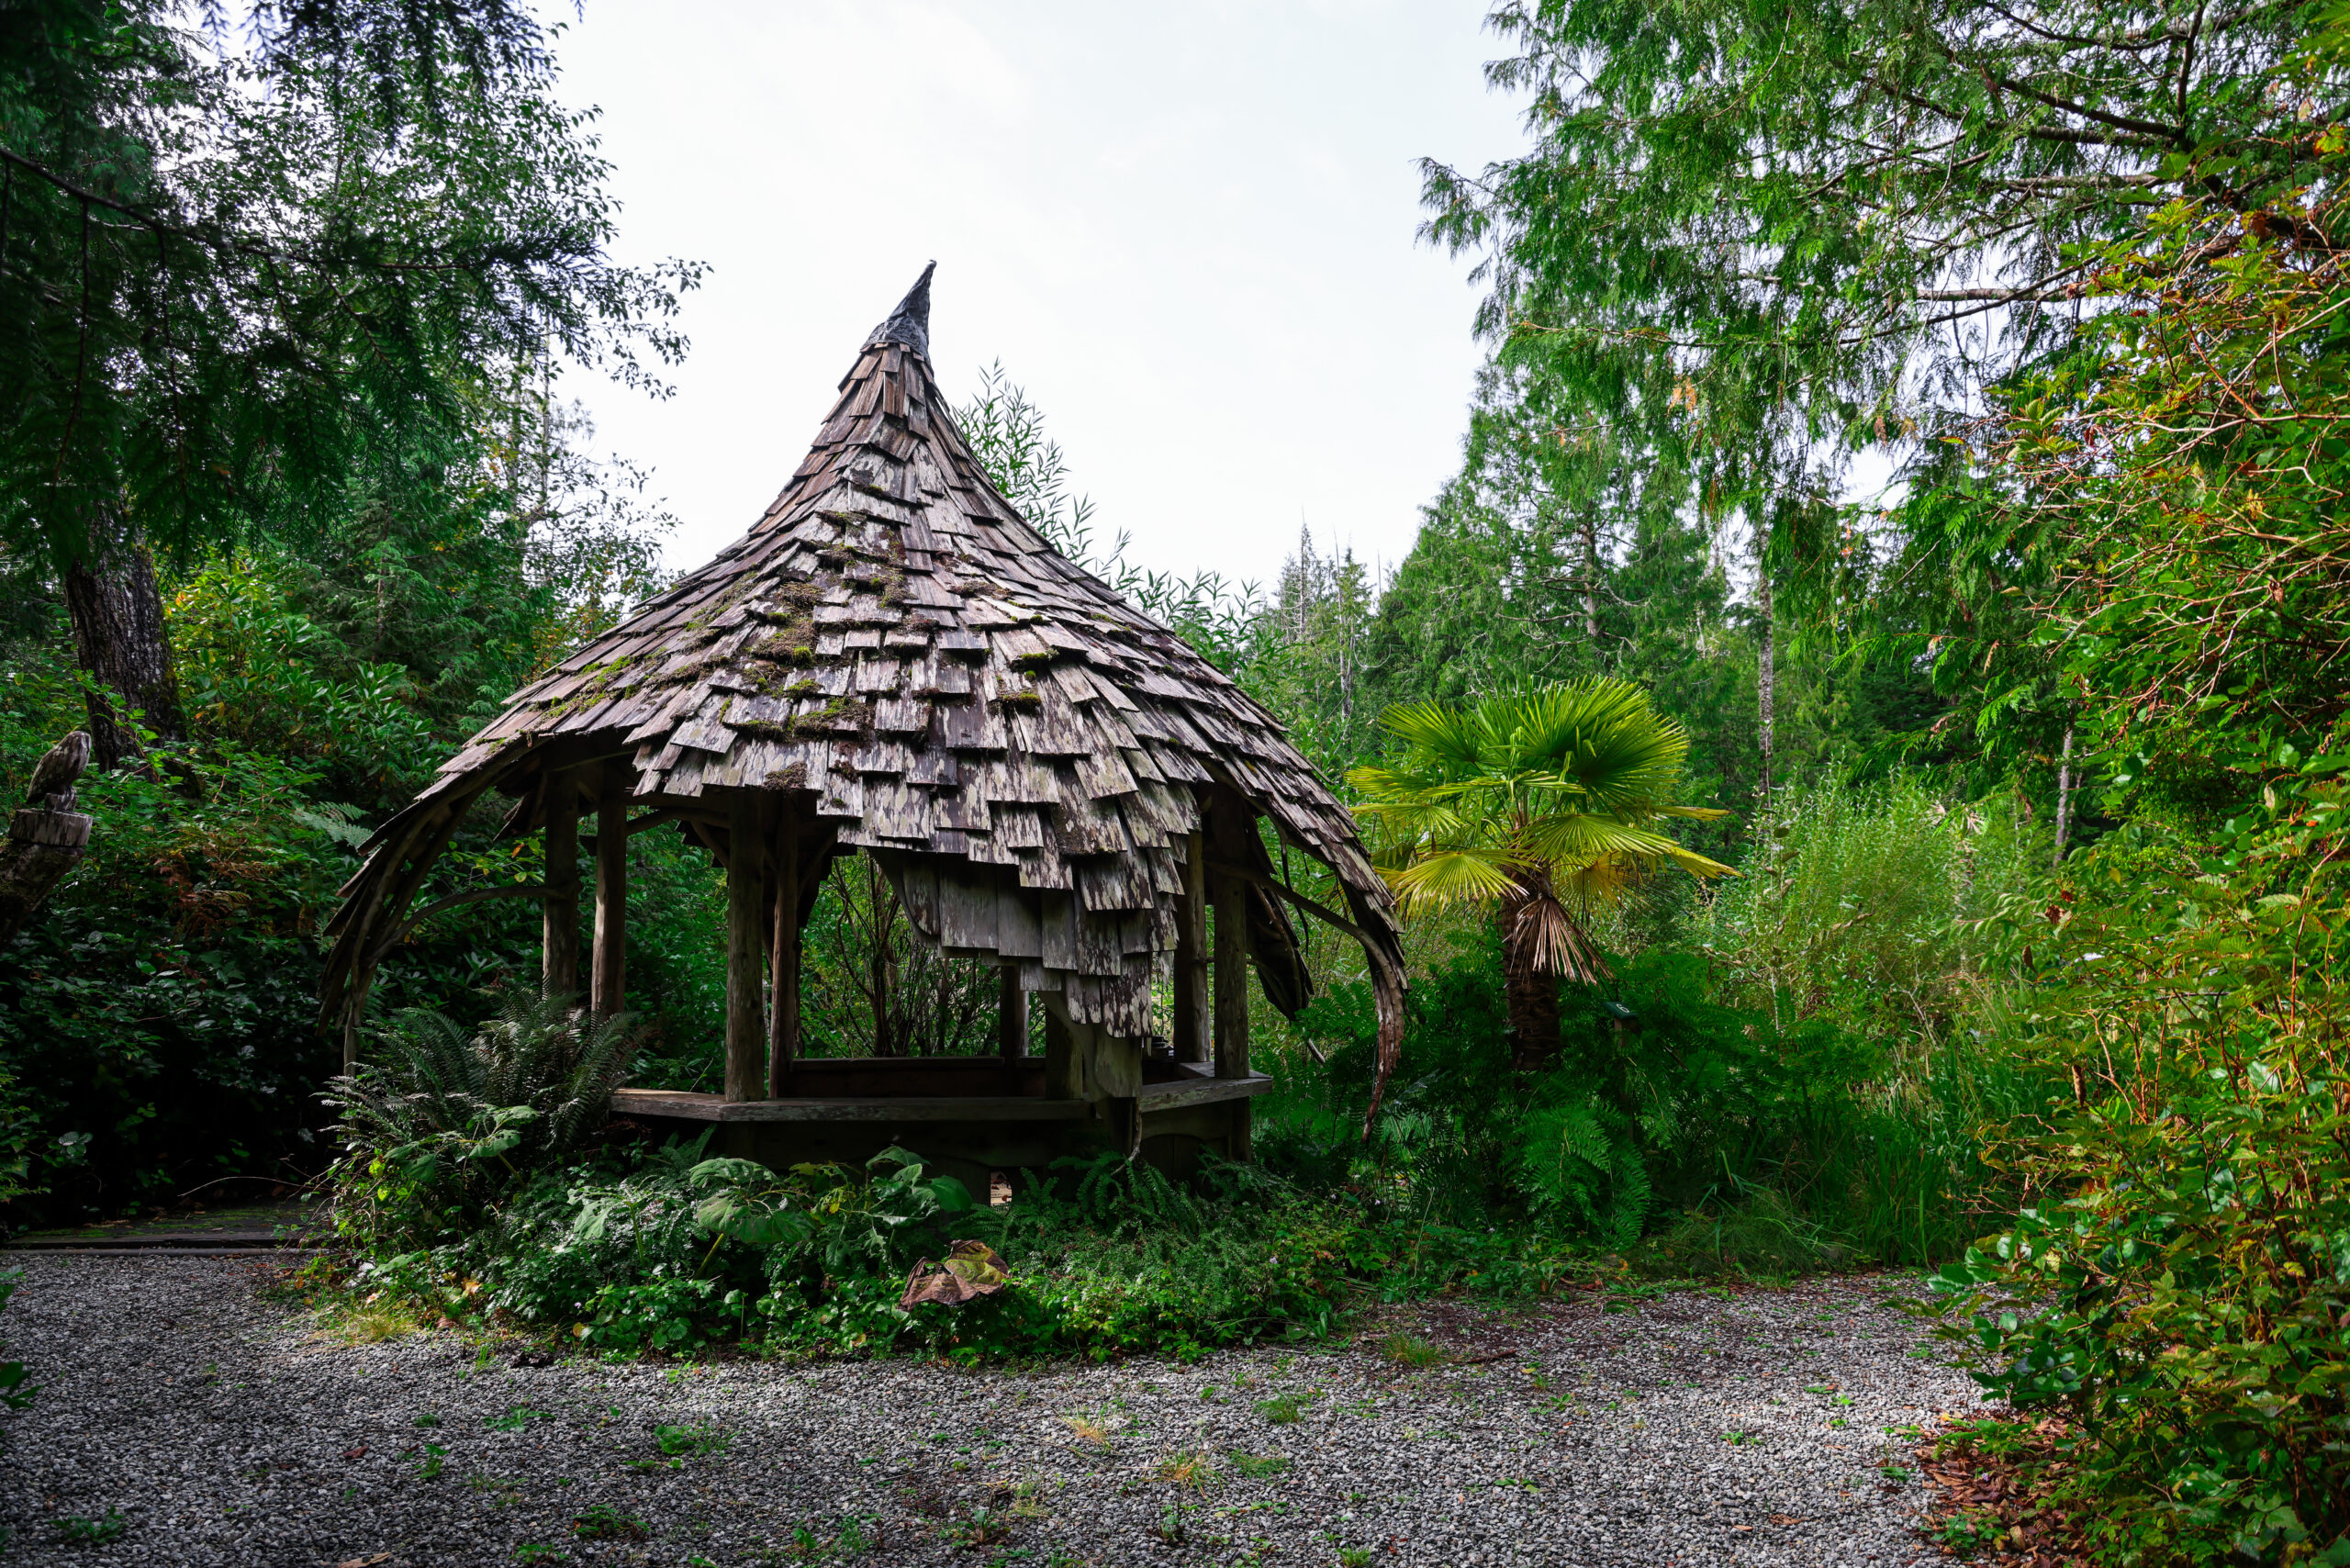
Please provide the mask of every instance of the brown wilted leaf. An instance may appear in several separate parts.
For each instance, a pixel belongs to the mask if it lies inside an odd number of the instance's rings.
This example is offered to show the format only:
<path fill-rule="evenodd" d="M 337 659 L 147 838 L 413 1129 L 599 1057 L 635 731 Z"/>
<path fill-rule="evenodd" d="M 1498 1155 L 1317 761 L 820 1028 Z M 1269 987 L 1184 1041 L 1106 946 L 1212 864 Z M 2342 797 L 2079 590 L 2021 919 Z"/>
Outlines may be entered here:
<path fill-rule="evenodd" d="M 901 1310 L 909 1310 L 919 1302 L 934 1302 L 953 1306 L 1000 1291 L 1009 1282 L 1008 1266 L 986 1243 L 978 1240 L 951 1241 L 947 1258 L 940 1264 L 923 1258 L 910 1272 L 901 1305 Z"/>

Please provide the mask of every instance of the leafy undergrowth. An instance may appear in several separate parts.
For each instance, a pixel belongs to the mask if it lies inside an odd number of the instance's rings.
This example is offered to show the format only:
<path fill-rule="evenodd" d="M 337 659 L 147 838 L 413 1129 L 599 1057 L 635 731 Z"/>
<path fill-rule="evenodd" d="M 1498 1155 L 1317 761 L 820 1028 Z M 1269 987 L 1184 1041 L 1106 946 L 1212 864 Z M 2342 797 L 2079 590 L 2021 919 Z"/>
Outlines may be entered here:
<path fill-rule="evenodd" d="M 2081 1531 L 2087 1503 L 2078 1494 L 2073 1452 L 2075 1435 L 2063 1421 L 2051 1417 L 2030 1422 L 1992 1418 L 1952 1419 L 1917 1450 L 1918 1467 L 1931 1496 L 1919 1532 L 1954 1557 L 2000 1563 L 2005 1568 L 2077 1568 L 2089 1562 Z"/>
<path fill-rule="evenodd" d="M 1328 1338 L 1373 1304 L 1449 1295 L 1518 1301 L 1583 1284 L 1646 1291 L 1656 1276 L 1792 1271 L 1826 1255 L 1815 1226 L 1754 1190 L 1718 1215 L 1685 1215 L 1629 1257 L 1601 1249 L 1585 1231 L 1486 1201 L 1445 1160 L 1352 1159 L 1339 1169 L 1295 1177 L 1214 1157 L 1183 1182 L 1109 1152 L 1017 1174 L 1009 1204 L 984 1204 L 915 1152 L 893 1147 L 860 1167 L 804 1162 L 785 1170 L 708 1153 L 709 1137 L 660 1144 L 602 1114 L 634 1045 L 627 1018 L 580 1020 L 562 1000 L 524 1000 L 472 1034 L 431 1014 L 397 1014 L 377 1042 L 379 1062 L 336 1084 L 345 1149 L 329 1180 L 340 1252 L 308 1279 L 345 1339 L 380 1338 L 406 1321 L 530 1337 L 608 1355 L 927 1353 L 967 1362 L 1047 1357 L 1201 1356 L 1224 1346 Z M 909 1277 L 955 1251 L 990 1249 L 1009 1271 L 1002 1288 L 952 1304 L 911 1294 Z"/>
<path fill-rule="evenodd" d="M 1009 1207 L 989 1208 L 905 1150 L 890 1150 L 866 1170 L 804 1165 L 784 1173 L 676 1144 L 629 1161 L 590 1161 L 532 1180 L 474 1228 L 425 1246 L 382 1228 L 346 1235 L 345 1248 L 285 1278 L 281 1290 L 319 1309 L 330 1333 L 355 1342 L 436 1324 L 484 1340 L 513 1339 L 616 1356 L 933 1354 L 962 1362 L 1151 1353 L 1191 1359 L 1229 1345 L 1323 1338 L 1343 1332 L 1373 1305 L 1443 1295 L 1505 1299 L 1628 1284 L 1625 1260 L 1525 1234 L 1430 1225 L 1354 1193 L 1308 1193 L 1251 1167 L 1213 1166 L 1195 1189 L 1110 1157 L 1027 1177 Z M 999 1294 L 957 1305 L 901 1303 L 909 1268 L 966 1237 L 985 1239 L 1010 1264 L 1012 1282 Z M 364 1211 L 375 1226 L 407 1204 L 376 1202 Z"/>

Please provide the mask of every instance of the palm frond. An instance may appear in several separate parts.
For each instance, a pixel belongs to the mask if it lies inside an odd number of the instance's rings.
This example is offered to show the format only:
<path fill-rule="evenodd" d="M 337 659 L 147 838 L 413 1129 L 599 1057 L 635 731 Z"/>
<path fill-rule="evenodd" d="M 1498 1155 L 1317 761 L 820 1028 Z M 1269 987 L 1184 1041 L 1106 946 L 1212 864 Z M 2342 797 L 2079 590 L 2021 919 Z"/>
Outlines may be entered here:
<path fill-rule="evenodd" d="M 1400 746 L 1384 764 L 1358 767 L 1348 776 L 1365 799 L 1356 809 L 1372 846 L 1373 859 L 1408 909 L 1512 897 L 1525 875 L 1546 867 L 1595 896 L 1609 897 L 1640 867 L 1668 863 L 1699 876 L 1732 875 L 1729 868 L 1684 848 L 1645 823 L 1660 816 L 1711 821 L 1726 812 L 1675 803 L 1690 742 L 1684 727 L 1655 711 L 1643 687 L 1613 677 L 1498 691 L 1459 709 L 1431 700 L 1400 705 L 1382 719 Z"/>
<path fill-rule="evenodd" d="M 1591 983 L 1606 977 L 1609 972 L 1605 958 L 1595 941 L 1558 898 L 1546 891 L 1523 898 L 1512 919 L 1520 932 L 1531 935 L 1531 957 L 1537 969 L 1583 983 Z"/>
<path fill-rule="evenodd" d="M 1587 813 L 1550 816 L 1529 823 L 1519 838 L 1520 847 L 1527 857 L 1570 868 L 1611 857 L 1650 860 L 1673 858 L 1682 846 L 1664 834 L 1610 817 Z"/>
<path fill-rule="evenodd" d="M 1407 752 L 1459 777 L 1480 771 L 1484 762 L 1481 750 L 1482 734 L 1472 714 L 1461 712 L 1432 699 L 1392 707 L 1382 717 L 1382 726 L 1404 743 Z"/>
<path fill-rule="evenodd" d="M 1454 848 L 1423 853 L 1400 870 L 1385 874 L 1401 904 L 1407 912 L 1488 902 L 1508 896 L 1517 884 L 1512 873 L 1513 864 L 1505 850 Z"/>

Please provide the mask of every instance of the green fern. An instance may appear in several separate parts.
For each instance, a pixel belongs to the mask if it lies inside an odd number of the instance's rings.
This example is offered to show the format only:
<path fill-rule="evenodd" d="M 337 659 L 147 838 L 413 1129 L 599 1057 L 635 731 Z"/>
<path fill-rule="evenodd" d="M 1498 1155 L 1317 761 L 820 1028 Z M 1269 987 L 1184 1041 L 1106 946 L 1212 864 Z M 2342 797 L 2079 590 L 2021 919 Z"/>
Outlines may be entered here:
<path fill-rule="evenodd" d="M 1530 1111 L 1522 1124 L 1516 1156 L 1516 1172 L 1533 1210 L 1551 1224 L 1595 1237 L 1611 1246 L 1627 1247 L 1637 1241 L 1645 1226 L 1653 1195 L 1642 1150 L 1626 1118 L 1588 1094 Z"/>
<path fill-rule="evenodd" d="M 353 1074 L 334 1080 L 325 1099 L 341 1113 L 344 1154 L 335 1171 L 338 1216 L 346 1227 L 371 1234 L 425 1223 L 427 1229 L 471 1225 L 484 1205 L 529 1170 L 558 1163 L 588 1145 L 608 1120 L 610 1100 L 643 1036 L 633 1014 L 597 1018 L 578 1011 L 568 998 L 512 997 L 474 1034 L 440 1013 L 412 1008 L 395 1014 L 375 1033 L 369 1057 Z"/>

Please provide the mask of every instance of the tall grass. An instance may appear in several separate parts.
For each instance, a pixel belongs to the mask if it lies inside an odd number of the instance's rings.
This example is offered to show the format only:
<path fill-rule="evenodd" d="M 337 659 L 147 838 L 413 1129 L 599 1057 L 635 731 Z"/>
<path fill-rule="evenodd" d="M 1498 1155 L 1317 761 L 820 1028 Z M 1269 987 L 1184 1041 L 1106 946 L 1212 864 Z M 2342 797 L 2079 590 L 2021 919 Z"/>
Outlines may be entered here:
<path fill-rule="evenodd" d="M 2012 1205 L 2002 1183 L 1979 1157 L 1986 1132 L 2041 1108 L 2047 1090 L 2041 1074 L 1997 1047 L 2015 980 L 1987 917 L 2045 888 L 2047 835 L 2030 816 L 2002 800 L 1953 803 L 1912 777 L 1899 776 L 1877 787 L 1786 790 L 1756 828 L 1760 850 L 1691 922 L 1694 939 L 1715 961 L 1726 998 L 1768 1012 L 1790 1036 L 1823 1025 L 1857 1043 L 1870 1062 L 1840 1104 L 1817 1106 L 1777 1174 L 1776 1186 L 1865 1252 L 1890 1262 L 1923 1262 L 1953 1257 Z"/>

